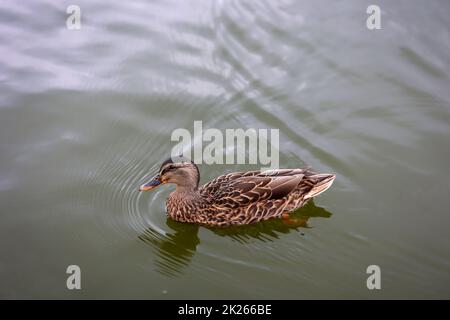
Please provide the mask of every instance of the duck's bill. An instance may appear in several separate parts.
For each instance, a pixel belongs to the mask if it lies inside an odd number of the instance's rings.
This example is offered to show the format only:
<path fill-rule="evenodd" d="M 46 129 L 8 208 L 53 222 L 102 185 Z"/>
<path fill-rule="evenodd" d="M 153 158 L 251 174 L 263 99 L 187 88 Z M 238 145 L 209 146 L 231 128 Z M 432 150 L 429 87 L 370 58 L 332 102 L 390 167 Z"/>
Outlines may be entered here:
<path fill-rule="evenodd" d="M 159 176 L 157 176 L 152 179 L 152 180 L 147 183 L 142 185 L 139 187 L 139 191 L 147 191 L 152 190 L 156 188 L 162 184 L 162 181 L 161 181 Z"/>

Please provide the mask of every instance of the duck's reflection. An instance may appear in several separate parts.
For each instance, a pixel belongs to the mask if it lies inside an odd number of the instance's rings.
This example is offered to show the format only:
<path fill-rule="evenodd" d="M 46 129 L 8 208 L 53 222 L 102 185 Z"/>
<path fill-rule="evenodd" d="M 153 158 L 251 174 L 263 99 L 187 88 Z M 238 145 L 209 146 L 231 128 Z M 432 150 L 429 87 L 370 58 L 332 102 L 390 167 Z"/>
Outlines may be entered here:
<path fill-rule="evenodd" d="M 201 242 L 198 236 L 199 225 L 180 223 L 170 219 L 167 219 L 166 224 L 174 232 L 162 235 L 149 228 L 142 234 L 138 237 L 143 241 L 157 248 L 157 271 L 168 276 L 175 276 L 181 273 L 189 263 L 196 250 L 197 245 Z M 333 214 L 321 207 L 317 207 L 312 200 L 304 207 L 291 214 L 289 220 L 279 219 L 274 219 L 250 225 L 222 228 L 207 228 L 219 236 L 228 237 L 240 243 L 245 243 L 252 239 L 257 239 L 263 241 L 273 241 L 277 239 L 282 235 L 301 228 L 309 228 L 308 221 L 311 217 L 317 217 L 328 218 Z"/>

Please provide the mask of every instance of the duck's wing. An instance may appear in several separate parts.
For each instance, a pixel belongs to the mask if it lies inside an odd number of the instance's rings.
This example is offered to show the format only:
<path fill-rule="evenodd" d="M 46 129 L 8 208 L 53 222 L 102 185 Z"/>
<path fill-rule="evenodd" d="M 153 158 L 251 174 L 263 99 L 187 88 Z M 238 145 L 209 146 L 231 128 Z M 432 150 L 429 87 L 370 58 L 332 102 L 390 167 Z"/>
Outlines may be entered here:
<path fill-rule="evenodd" d="M 232 173 L 218 177 L 202 187 L 200 191 L 204 197 L 208 198 L 213 206 L 225 208 L 236 208 L 249 205 L 256 202 L 272 199 L 280 199 L 286 196 L 299 186 L 304 178 L 308 169 L 281 169 L 279 170 L 242 172 Z"/>

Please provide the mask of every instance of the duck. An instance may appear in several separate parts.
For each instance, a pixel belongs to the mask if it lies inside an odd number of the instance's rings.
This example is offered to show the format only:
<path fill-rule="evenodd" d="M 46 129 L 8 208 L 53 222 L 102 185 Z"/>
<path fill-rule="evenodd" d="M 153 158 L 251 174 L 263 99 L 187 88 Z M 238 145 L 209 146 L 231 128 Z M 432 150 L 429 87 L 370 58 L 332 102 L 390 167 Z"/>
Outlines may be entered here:
<path fill-rule="evenodd" d="M 139 187 L 139 191 L 149 191 L 157 188 L 164 184 L 175 184 L 176 188 L 168 197 L 166 201 L 166 211 L 168 218 L 179 222 L 190 223 L 213 227 L 221 227 L 251 224 L 270 219 L 279 218 L 288 219 L 290 214 L 304 205 L 311 199 L 321 194 L 331 186 L 336 178 L 336 174 L 316 173 L 309 168 L 260 170 L 241 172 L 235 172 L 222 175 L 199 187 L 200 179 L 200 172 L 198 166 L 191 160 L 175 161 L 170 158 L 162 163 L 157 174 L 146 183 Z"/>

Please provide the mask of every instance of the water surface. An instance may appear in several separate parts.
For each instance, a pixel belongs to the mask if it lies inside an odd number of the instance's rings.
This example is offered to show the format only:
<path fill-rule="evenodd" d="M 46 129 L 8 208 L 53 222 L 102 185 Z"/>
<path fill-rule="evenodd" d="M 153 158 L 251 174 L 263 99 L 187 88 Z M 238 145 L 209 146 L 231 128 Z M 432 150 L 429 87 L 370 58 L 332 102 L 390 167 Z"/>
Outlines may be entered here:
<path fill-rule="evenodd" d="M 369 31 L 366 27 L 368 1 L 134 1 L 76 1 L 82 11 L 81 30 L 71 31 L 66 28 L 66 8 L 73 2 L 44 0 L 21 2 L 8 0 L 0 3 L 0 298 L 259 298 L 450 298 L 450 199 L 449 195 L 450 131 L 450 6 L 448 1 L 377 1 L 382 10 L 382 30 Z M 164 202 L 172 187 L 142 194 L 136 191 L 140 183 L 171 153 L 170 133 L 178 127 L 192 130 L 194 121 L 202 119 L 204 128 L 263 128 L 280 130 L 280 167 L 312 166 L 318 171 L 338 174 L 334 187 L 295 214 L 298 223 L 287 224 L 277 220 L 232 229 L 210 229 L 166 220 Z M 201 165 L 202 183 L 222 173 L 254 169 L 249 165 Z M 82 291 L 69 291 L 66 287 L 66 268 L 73 263 L 82 269 Z M 371 291 L 366 288 L 366 267 L 373 264 L 382 267 L 382 290 Z"/>

